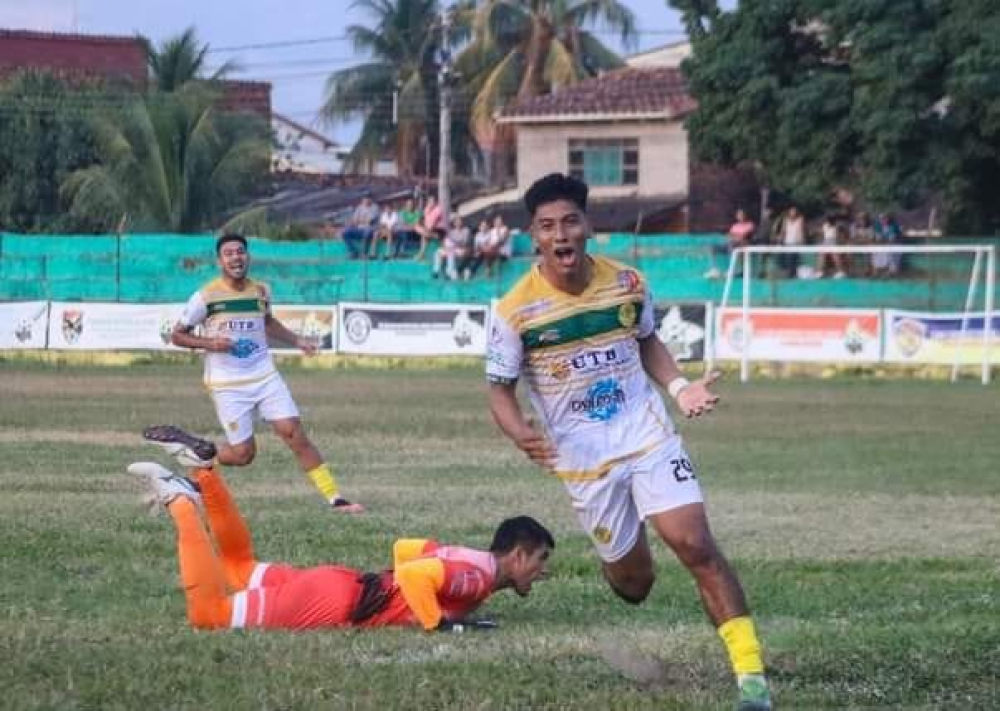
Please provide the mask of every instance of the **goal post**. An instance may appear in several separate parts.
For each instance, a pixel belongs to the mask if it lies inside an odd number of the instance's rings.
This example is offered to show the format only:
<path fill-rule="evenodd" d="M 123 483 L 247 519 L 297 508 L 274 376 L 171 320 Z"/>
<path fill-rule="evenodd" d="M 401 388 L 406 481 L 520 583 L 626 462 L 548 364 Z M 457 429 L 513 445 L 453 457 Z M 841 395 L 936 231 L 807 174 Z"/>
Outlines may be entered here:
<path fill-rule="evenodd" d="M 719 308 L 720 312 L 728 306 L 732 295 L 738 266 L 742 266 L 742 290 L 739 308 L 742 334 L 750 334 L 751 285 L 754 279 L 753 255 L 774 255 L 797 254 L 801 255 L 840 254 L 967 254 L 973 257 L 961 318 L 960 332 L 962 337 L 967 333 L 971 320 L 976 314 L 975 308 L 979 283 L 983 282 L 982 313 L 981 382 L 988 385 L 991 375 L 990 351 L 993 332 L 994 293 L 996 284 L 996 246 L 986 244 L 962 244 L 957 245 L 752 245 L 734 250 L 730 258 Z M 749 378 L 750 348 L 748 343 L 741 351 L 740 380 L 745 383 Z M 952 380 L 956 380 L 961 362 L 960 354 L 956 352 L 951 374 Z M 709 357 L 709 367 L 715 359 L 714 348 Z M 869 308 L 884 308 L 883 304 L 870 304 Z"/>

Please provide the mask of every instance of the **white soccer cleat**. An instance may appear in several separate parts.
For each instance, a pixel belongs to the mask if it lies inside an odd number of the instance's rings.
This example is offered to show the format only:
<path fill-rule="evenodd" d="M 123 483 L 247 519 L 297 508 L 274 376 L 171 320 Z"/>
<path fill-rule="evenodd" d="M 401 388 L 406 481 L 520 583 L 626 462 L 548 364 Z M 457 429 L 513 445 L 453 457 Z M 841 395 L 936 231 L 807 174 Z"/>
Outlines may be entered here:
<path fill-rule="evenodd" d="M 182 466 L 190 468 L 210 468 L 213 464 L 217 453 L 215 445 L 211 442 L 194 436 L 177 427 L 170 425 L 155 425 L 144 429 L 143 438 L 160 446 Z"/>
<path fill-rule="evenodd" d="M 201 504 L 201 496 L 195 484 L 189 479 L 178 475 L 159 464 L 154 462 L 134 462 L 127 467 L 127 471 L 144 482 L 152 495 L 153 501 L 165 506 L 178 497 L 183 496 L 197 504 Z"/>

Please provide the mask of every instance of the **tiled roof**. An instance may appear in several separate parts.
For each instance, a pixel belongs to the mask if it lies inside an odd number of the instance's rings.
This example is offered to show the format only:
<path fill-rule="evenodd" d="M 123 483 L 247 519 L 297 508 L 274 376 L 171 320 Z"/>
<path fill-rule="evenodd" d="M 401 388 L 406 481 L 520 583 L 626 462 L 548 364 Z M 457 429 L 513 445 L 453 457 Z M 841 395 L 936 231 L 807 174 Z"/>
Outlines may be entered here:
<path fill-rule="evenodd" d="M 0 39 L 59 41 L 80 42 L 106 44 L 126 44 L 130 45 L 137 44 L 141 45 L 141 40 L 135 36 L 96 35 L 72 33 L 61 33 L 29 30 L 25 29 L 10 29 L 0 28 Z"/>
<path fill-rule="evenodd" d="M 599 77 L 591 78 L 549 94 L 515 102 L 501 112 L 500 122 L 529 123 L 536 121 L 571 120 L 596 120 L 600 118 L 654 117 L 679 118 L 693 111 L 697 104 L 688 93 L 686 81 L 678 68 L 633 68 L 629 67 L 610 72 Z"/>

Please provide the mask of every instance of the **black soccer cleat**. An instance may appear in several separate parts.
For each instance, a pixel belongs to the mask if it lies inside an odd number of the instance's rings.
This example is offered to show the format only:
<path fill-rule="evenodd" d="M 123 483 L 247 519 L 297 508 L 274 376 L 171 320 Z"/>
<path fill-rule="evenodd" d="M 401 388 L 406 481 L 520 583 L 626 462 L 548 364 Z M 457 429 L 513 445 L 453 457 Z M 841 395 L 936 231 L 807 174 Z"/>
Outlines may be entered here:
<path fill-rule="evenodd" d="M 194 468 L 204 468 L 211 467 L 217 454 L 216 445 L 210 441 L 196 437 L 175 426 L 169 425 L 154 425 L 145 429 L 142 434 L 145 440 L 159 445 L 179 463 L 183 466 Z"/>

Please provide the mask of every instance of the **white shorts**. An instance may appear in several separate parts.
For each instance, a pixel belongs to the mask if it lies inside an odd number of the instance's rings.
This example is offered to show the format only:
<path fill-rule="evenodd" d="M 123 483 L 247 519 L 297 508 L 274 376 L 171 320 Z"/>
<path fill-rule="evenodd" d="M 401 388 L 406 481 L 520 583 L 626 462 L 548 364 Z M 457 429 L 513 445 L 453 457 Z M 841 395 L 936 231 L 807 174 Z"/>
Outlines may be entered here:
<path fill-rule="evenodd" d="M 662 446 L 646 454 L 614 466 L 605 476 L 597 480 L 565 483 L 580 524 L 590 537 L 602 560 L 609 563 L 619 560 L 633 548 L 637 540 L 644 520 L 649 516 L 689 504 L 702 502 L 703 498 L 693 467 L 679 436 L 674 436 Z"/>
<path fill-rule="evenodd" d="M 253 435 L 254 415 L 259 412 L 260 417 L 268 422 L 298 417 L 299 411 L 285 383 L 278 373 L 261 381 L 232 387 L 210 389 L 219 421 L 225 431 L 227 440 L 232 446 L 250 439 Z"/>

